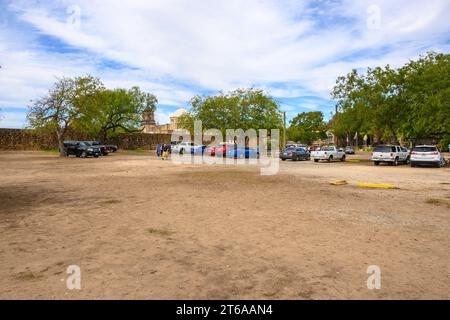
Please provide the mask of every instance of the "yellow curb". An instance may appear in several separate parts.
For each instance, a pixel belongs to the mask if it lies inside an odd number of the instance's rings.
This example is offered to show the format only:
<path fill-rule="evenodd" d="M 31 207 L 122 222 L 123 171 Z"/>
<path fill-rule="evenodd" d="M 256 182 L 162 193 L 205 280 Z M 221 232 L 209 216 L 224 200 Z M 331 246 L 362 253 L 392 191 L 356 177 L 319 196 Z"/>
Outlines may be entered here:
<path fill-rule="evenodd" d="M 388 184 L 384 184 L 366 183 L 360 183 L 356 185 L 359 187 L 373 188 L 390 189 L 399 189 L 393 185 Z"/>

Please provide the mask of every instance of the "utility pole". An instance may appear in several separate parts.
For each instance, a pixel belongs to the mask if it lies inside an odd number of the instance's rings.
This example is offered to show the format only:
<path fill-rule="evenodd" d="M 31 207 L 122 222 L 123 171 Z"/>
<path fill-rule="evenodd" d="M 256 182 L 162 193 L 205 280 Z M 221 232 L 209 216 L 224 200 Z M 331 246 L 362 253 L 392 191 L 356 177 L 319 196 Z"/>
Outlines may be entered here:
<path fill-rule="evenodd" d="M 283 144 L 282 148 L 284 149 L 286 145 L 286 112 L 283 112 L 283 121 L 284 125 L 283 136 Z"/>

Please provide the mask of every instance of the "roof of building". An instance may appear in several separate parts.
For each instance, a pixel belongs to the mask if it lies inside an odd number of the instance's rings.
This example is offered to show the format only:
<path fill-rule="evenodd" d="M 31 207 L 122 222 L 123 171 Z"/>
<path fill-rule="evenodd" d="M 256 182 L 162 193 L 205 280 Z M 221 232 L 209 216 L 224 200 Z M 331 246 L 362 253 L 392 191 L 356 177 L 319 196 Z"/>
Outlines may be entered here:
<path fill-rule="evenodd" d="M 180 108 L 170 115 L 170 118 L 175 117 L 179 117 L 185 113 L 189 112 L 186 109 L 182 108 Z"/>

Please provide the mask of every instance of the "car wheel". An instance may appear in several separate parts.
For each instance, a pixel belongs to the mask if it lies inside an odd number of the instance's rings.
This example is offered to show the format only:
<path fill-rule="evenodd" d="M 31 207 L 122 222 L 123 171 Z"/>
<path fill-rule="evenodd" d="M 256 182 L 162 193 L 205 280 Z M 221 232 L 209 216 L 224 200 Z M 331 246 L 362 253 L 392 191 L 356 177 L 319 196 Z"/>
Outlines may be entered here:
<path fill-rule="evenodd" d="M 342 162 L 345 162 L 346 160 L 346 156 L 344 155 L 341 159 Z"/>
<path fill-rule="evenodd" d="M 283 162 L 287 160 L 284 158 L 281 159 Z"/>
<path fill-rule="evenodd" d="M 406 164 L 409 164 L 410 163 L 410 159 L 409 155 L 406 159 Z"/>
<path fill-rule="evenodd" d="M 181 149 L 179 153 L 181 155 L 185 154 L 184 153 L 184 149 Z"/>
<path fill-rule="evenodd" d="M 327 161 L 329 162 L 333 161 L 333 156 L 330 156 Z"/>
<path fill-rule="evenodd" d="M 99 156 L 97 155 L 95 155 L 94 158 L 99 158 Z"/>
<path fill-rule="evenodd" d="M 314 162 L 318 163 L 320 161 L 318 159 L 314 159 Z"/>
<path fill-rule="evenodd" d="M 87 158 L 87 154 L 84 150 L 81 155 L 81 158 Z"/>
<path fill-rule="evenodd" d="M 380 163 L 378 162 L 374 162 L 375 167 L 376 166 L 379 166 Z"/>
<path fill-rule="evenodd" d="M 395 158 L 393 165 L 396 166 L 398 166 L 399 160 L 398 158 Z"/>

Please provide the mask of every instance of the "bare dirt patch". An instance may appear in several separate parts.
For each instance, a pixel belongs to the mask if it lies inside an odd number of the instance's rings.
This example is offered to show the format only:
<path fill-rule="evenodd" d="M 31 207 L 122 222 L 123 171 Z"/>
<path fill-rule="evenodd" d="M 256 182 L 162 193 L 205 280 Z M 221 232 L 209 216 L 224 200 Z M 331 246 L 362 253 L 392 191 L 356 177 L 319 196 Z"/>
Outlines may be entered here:
<path fill-rule="evenodd" d="M 450 194 L 450 187 L 441 183 L 450 181 L 450 168 L 373 167 L 368 163 L 337 163 L 291 162 L 281 163 L 281 172 L 277 176 L 261 177 L 257 168 L 241 166 L 179 166 L 144 155 L 118 154 L 98 159 L 59 159 L 53 155 L 42 153 L 3 153 L 0 158 L 0 298 L 65 299 L 309 299 L 327 298 L 344 299 L 450 298 L 450 212 L 447 206 L 427 203 L 427 199 L 446 199 Z M 65 288 L 66 268 L 74 264 L 80 266 L 82 273 L 82 291 L 70 291 Z M 374 291 L 366 289 L 367 269 L 371 265 L 379 265 L 382 271 L 382 289 Z M 357 183 L 393 184 L 401 189 L 367 189 L 355 187 Z M 333 186 L 329 181 L 345 180 L 349 185 Z"/>

